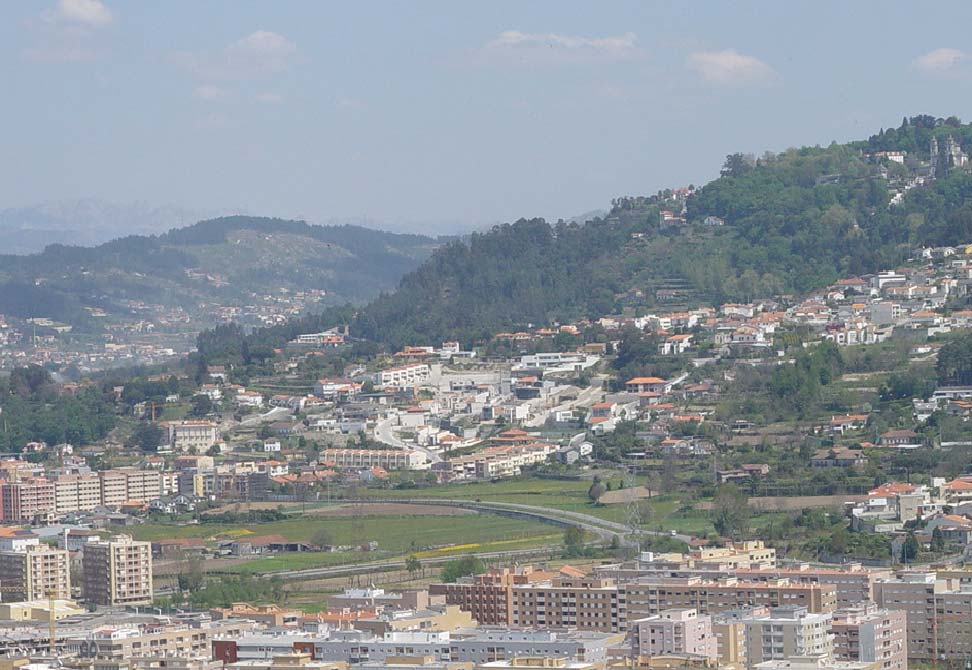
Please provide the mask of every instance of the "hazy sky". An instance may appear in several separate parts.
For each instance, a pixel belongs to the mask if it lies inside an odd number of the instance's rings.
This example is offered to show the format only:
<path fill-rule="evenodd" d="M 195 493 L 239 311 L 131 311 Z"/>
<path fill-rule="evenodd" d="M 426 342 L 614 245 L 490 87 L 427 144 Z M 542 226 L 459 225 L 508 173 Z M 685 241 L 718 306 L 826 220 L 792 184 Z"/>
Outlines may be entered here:
<path fill-rule="evenodd" d="M 366 216 L 395 228 L 459 229 L 524 216 L 564 217 L 607 206 L 611 197 L 712 179 L 726 154 L 858 138 L 916 113 L 972 117 L 972 47 L 967 47 L 972 2 L 936 4 L 934 10 L 915 2 L 586 2 L 278 1 L 270 2 L 61 0 L 48 2 L 6 2 L 0 10 L 0 208 L 74 196 L 171 204 L 197 208 L 241 208 L 253 213 L 323 219 Z"/>

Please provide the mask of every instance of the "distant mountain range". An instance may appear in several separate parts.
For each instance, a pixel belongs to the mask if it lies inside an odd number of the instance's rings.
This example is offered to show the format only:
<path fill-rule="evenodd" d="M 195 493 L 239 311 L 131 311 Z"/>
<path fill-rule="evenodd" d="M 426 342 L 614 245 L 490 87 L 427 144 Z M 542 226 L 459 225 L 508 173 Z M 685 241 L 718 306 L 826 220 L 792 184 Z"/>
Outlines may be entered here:
<path fill-rule="evenodd" d="M 90 308 L 100 308 L 110 314 L 127 312 L 133 300 L 199 311 L 201 305 L 246 304 L 254 296 L 288 290 L 323 289 L 329 304 L 361 303 L 395 287 L 402 276 L 419 265 L 440 243 L 440 239 L 419 235 L 389 233 L 356 226 L 318 226 L 298 221 L 244 216 L 233 216 L 207 220 L 158 235 L 131 235 L 92 247 L 48 244 L 42 252 L 25 255 L 0 255 L 0 313 L 21 317 L 44 316 L 74 324 L 84 324 Z M 35 220 L 53 222 L 61 219 L 53 215 Z"/>
<path fill-rule="evenodd" d="M 3 240 L 2 250 L 9 254 L 27 254 L 40 252 L 49 244 L 91 246 L 104 243 L 117 238 L 135 234 L 151 235 L 227 213 L 219 210 L 196 210 L 173 206 L 154 206 L 147 203 L 135 203 L 119 204 L 91 198 L 52 201 L 29 206 L 0 209 L 0 234 Z"/>

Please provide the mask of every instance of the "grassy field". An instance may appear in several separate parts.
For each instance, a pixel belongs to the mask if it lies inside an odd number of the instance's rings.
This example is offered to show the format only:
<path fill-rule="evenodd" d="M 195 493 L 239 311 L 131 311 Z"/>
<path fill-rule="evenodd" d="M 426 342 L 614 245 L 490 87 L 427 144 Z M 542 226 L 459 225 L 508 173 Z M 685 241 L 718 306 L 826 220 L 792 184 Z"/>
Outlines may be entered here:
<path fill-rule="evenodd" d="M 377 499 L 397 500 L 421 499 L 438 499 L 479 500 L 485 502 L 517 503 L 585 513 L 614 521 L 622 521 L 625 515 L 624 506 L 596 506 L 591 503 L 587 495 L 591 481 L 560 480 L 531 478 L 523 478 L 496 482 L 477 482 L 466 484 L 449 484 L 415 490 L 375 490 L 367 493 Z"/>
<path fill-rule="evenodd" d="M 402 501 L 411 498 L 479 500 L 489 502 L 519 503 L 584 513 L 611 521 L 625 522 L 629 514 L 625 504 L 610 505 L 596 505 L 591 503 L 586 494 L 591 482 L 532 478 L 524 478 L 491 483 L 452 484 L 417 490 L 385 490 L 368 492 L 379 499 Z M 702 536 L 715 532 L 709 511 L 697 509 L 683 510 L 678 494 L 654 495 L 648 502 L 652 511 L 651 520 L 644 526 L 650 530 L 675 531 Z M 778 518 L 773 512 L 754 515 L 752 522 L 758 529 Z"/>
<path fill-rule="evenodd" d="M 224 571 L 230 573 L 269 574 L 275 572 L 341 565 L 414 555 L 421 561 L 431 558 L 448 557 L 477 552 L 488 552 L 509 550 L 528 549 L 551 545 L 556 546 L 562 541 L 562 533 L 555 533 L 512 539 L 455 544 L 435 549 L 401 552 L 390 551 L 334 553 L 311 552 L 290 554 L 278 554 L 272 557 L 259 558 L 231 567 Z"/>
<path fill-rule="evenodd" d="M 376 559 L 418 552 L 422 555 L 444 555 L 464 551 L 487 551 L 557 544 L 561 541 L 562 533 L 548 525 L 526 520 L 512 519 L 490 514 L 444 515 L 413 516 L 307 516 L 271 522 L 244 525 L 210 524 L 175 526 L 164 524 L 143 524 L 130 529 L 137 539 L 152 540 L 171 538 L 198 538 L 214 543 L 222 539 L 234 539 L 265 535 L 280 535 L 289 540 L 311 541 L 319 530 L 326 530 L 335 545 L 358 545 L 372 541 L 378 542 L 378 551 L 369 553 L 315 553 L 279 555 L 272 559 L 258 559 L 233 569 L 237 571 L 264 572 L 347 563 L 368 558 Z"/>

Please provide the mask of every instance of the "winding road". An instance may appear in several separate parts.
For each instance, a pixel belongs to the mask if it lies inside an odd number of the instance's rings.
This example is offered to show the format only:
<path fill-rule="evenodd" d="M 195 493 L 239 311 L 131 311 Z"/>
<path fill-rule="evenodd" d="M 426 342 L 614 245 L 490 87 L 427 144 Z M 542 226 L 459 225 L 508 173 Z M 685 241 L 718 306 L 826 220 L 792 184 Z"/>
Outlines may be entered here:
<path fill-rule="evenodd" d="M 462 500 L 422 499 L 409 499 L 407 503 L 423 505 L 450 506 L 513 517 L 530 519 L 560 527 L 577 526 L 597 536 L 600 541 L 609 541 L 617 537 L 623 542 L 630 533 L 630 528 L 623 524 L 580 512 L 517 503 L 481 502 Z M 324 578 L 405 568 L 405 557 L 356 564 L 286 571 L 272 573 L 285 579 Z M 486 559 L 509 560 L 550 554 L 550 547 L 538 547 L 530 549 L 464 553 Z M 689 535 L 642 530 L 642 534 L 671 536 L 685 543 L 692 539 Z M 454 559 L 455 555 L 423 559 L 422 563 L 430 565 L 445 563 Z M 368 504 L 381 504 L 382 501 L 367 500 Z M 392 505 L 403 501 L 387 501 Z"/>
<path fill-rule="evenodd" d="M 376 425 L 374 432 L 375 439 L 384 444 L 399 449 L 408 449 L 420 451 L 426 454 L 429 464 L 441 462 L 442 458 L 439 454 L 420 446 L 404 442 L 395 434 L 394 427 L 396 423 L 395 415 L 379 421 Z"/>

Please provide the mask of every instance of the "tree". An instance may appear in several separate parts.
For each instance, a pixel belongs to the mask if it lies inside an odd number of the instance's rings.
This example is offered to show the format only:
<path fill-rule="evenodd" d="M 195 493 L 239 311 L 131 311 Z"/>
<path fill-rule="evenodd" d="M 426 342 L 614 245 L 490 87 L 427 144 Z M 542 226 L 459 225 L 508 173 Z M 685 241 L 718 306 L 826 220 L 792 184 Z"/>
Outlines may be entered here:
<path fill-rule="evenodd" d="M 594 481 L 591 485 L 588 490 L 587 495 L 591 502 L 597 503 L 599 499 L 605 492 L 605 486 L 598 481 Z"/>
<path fill-rule="evenodd" d="M 32 364 L 24 367 L 15 368 L 11 373 L 9 380 L 9 387 L 13 393 L 23 396 L 27 396 L 36 395 L 53 383 L 53 379 L 48 371 L 36 364 Z"/>
<path fill-rule="evenodd" d="M 163 431 L 158 424 L 148 421 L 143 421 L 138 424 L 133 432 L 131 440 L 132 444 L 138 447 L 144 451 L 156 451 L 163 440 L 164 436 Z"/>
<path fill-rule="evenodd" d="M 406 559 L 405 565 L 406 569 L 413 578 L 415 574 L 421 571 L 422 567 L 421 563 L 418 558 L 414 555 L 409 555 Z"/>
<path fill-rule="evenodd" d="M 584 530 L 580 526 L 574 525 L 566 527 L 564 534 L 564 545 L 568 552 L 581 548 L 584 544 L 585 534 Z"/>
<path fill-rule="evenodd" d="M 446 583 L 454 582 L 462 577 L 484 573 L 486 569 L 484 564 L 478 557 L 472 556 L 466 556 L 447 562 L 444 566 L 440 574 L 441 580 Z"/>
<path fill-rule="evenodd" d="M 659 483 L 659 490 L 663 493 L 671 493 L 677 490 L 677 472 L 674 455 L 670 452 L 666 452 L 663 458 L 662 468 Z"/>
<path fill-rule="evenodd" d="M 180 591 L 195 592 L 201 590 L 206 584 L 205 574 L 202 568 L 202 561 L 196 556 L 185 561 L 177 579 L 178 584 Z"/>
<path fill-rule="evenodd" d="M 914 561 L 917 557 L 919 552 L 920 546 L 914 532 L 909 532 L 909 533 L 902 546 L 901 553 L 901 561 L 904 563 L 908 563 Z"/>
<path fill-rule="evenodd" d="M 724 484 L 719 487 L 713 500 L 714 525 L 717 532 L 724 537 L 734 538 L 748 531 L 751 512 L 746 494 L 733 484 Z"/>
<path fill-rule="evenodd" d="M 213 403 L 209 395 L 205 394 L 197 394 L 191 398 L 191 406 L 189 412 L 190 416 L 199 418 L 209 415 L 213 410 Z"/>
<path fill-rule="evenodd" d="M 196 361 L 196 369 L 194 375 L 194 381 L 200 385 L 208 378 L 208 367 L 205 358 L 201 356 L 199 356 Z"/>
<path fill-rule="evenodd" d="M 972 384 L 972 331 L 965 331 L 959 334 L 953 335 L 939 350 L 936 367 L 939 379 L 942 383 L 951 382 L 965 385 Z"/>
<path fill-rule="evenodd" d="M 311 537 L 311 542 L 315 545 L 322 548 L 334 545 L 332 533 L 327 529 L 322 527 L 316 530 Z"/>
<path fill-rule="evenodd" d="M 946 543 L 944 535 L 940 527 L 936 526 L 933 531 L 931 542 L 931 549 L 933 552 L 940 553 L 944 552 L 946 548 Z"/>
<path fill-rule="evenodd" d="M 734 153 L 727 156 L 720 173 L 722 177 L 739 177 L 744 175 L 753 170 L 753 164 L 752 157 L 739 153 Z"/>
<path fill-rule="evenodd" d="M 632 507 L 630 521 L 633 525 L 642 526 L 648 526 L 654 521 L 655 517 L 654 509 L 648 499 L 638 500 Z"/>
<path fill-rule="evenodd" d="M 828 547 L 829 551 L 835 554 L 841 555 L 847 552 L 849 539 L 847 531 L 845 527 L 842 525 L 831 533 Z"/>

